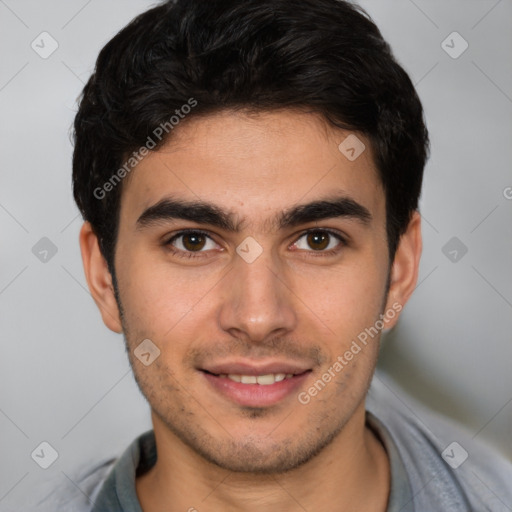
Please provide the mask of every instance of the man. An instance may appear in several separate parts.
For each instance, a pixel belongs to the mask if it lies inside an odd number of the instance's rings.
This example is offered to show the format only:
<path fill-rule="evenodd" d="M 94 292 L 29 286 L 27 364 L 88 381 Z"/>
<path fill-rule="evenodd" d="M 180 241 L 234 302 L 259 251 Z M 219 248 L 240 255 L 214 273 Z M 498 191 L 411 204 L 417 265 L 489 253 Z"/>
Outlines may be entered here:
<path fill-rule="evenodd" d="M 85 221 L 79 236 L 87 282 L 107 327 L 124 335 L 136 381 L 151 407 L 153 430 L 139 437 L 119 459 L 102 465 L 79 480 L 79 497 L 65 496 L 57 510 L 134 511 L 418 511 L 511 510 L 512 468 L 486 449 L 475 447 L 468 456 L 459 442 L 449 446 L 431 429 L 396 406 L 382 389 L 373 389 L 370 403 L 366 398 L 375 369 L 381 332 L 394 326 L 416 285 L 421 248 L 420 218 L 417 209 L 428 145 L 421 104 L 405 71 L 396 62 L 377 28 L 359 7 L 337 0 L 179 0 L 159 5 L 136 18 L 101 50 L 94 73 L 85 87 L 75 122 L 74 195 Z M 445 426 L 450 436 L 464 435 Z"/>

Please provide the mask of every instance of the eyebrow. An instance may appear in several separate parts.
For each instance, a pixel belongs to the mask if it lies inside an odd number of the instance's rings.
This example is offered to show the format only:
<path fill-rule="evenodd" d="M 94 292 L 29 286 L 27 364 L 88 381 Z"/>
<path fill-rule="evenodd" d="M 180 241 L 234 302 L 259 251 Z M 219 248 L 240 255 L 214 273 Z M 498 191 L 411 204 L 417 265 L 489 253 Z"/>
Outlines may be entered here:
<path fill-rule="evenodd" d="M 201 224 L 211 225 L 229 232 L 240 232 L 246 222 L 240 220 L 232 213 L 212 203 L 201 201 L 192 201 L 169 198 L 164 198 L 143 211 L 135 223 L 138 230 L 177 219 L 186 220 Z M 353 219 L 365 225 L 371 224 L 372 216 L 368 209 L 349 197 L 343 196 L 320 200 L 294 206 L 280 213 L 274 218 L 269 220 L 270 224 L 280 229 L 294 227 L 311 222 L 334 218 L 344 218 Z"/>

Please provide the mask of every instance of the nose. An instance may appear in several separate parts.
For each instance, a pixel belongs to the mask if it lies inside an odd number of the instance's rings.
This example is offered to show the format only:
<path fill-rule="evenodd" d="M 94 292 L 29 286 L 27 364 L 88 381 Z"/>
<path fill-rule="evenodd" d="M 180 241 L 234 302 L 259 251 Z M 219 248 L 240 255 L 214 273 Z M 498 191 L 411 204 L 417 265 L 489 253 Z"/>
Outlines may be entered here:
<path fill-rule="evenodd" d="M 230 272 L 219 314 L 219 322 L 222 329 L 237 338 L 243 338 L 255 343 L 260 343 L 277 336 L 283 336 L 294 330 L 297 323 L 297 317 L 293 302 L 293 295 L 287 285 L 284 273 L 279 271 L 279 265 L 272 261 L 272 256 L 265 251 L 254 261 L 249 263 L 240 257 L 236 257 L 232 271 Z"/>

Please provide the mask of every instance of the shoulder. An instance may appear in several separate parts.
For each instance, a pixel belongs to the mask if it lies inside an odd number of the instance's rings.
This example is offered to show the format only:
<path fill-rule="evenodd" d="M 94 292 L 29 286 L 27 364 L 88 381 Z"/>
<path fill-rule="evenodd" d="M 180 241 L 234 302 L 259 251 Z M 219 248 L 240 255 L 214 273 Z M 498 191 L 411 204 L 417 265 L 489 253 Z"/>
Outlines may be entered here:
<path fill-rule="evenodd" d="M 394 444 L 401 458 L 410 481 L 415 502 L 419 505 L 438 503 L 448 510 L 510 511 L 512 503 L 512 463 L 492 448 L 475 439 L 473 434 L 454 422 L 433 412 L 411 398 L 404 401 L 396 396 L 378 377 L 372 384 L 366 408 L 383 424 Z"/>
<path fill-rule="evenodd" d="M 67 512 L 91 512 L 96 498 L 103 483 L 109 474 L 117 459 L 111 458 L 95 463 L 90 463 L 82 465 L 71 473 L 61 472 L 48 481 L 44 482 L 34 493 L 35 498 L 23 510 L 30 512 L 52 512 L 63 510 Z"/>

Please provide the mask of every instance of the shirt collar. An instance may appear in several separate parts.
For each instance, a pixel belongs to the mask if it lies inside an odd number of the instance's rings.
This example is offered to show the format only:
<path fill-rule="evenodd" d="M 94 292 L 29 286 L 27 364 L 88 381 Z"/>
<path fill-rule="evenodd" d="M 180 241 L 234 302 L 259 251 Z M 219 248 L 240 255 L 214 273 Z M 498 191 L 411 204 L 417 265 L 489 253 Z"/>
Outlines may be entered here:
<path fill-rule="evenodd" d="M 378 418 L 370 412 L 366 410 L 366 424 L 374 433 L 383 445 L 389 457 L 391 472 L 391 486 L 387 512 L 415 512 L 412 489 L 406 469 L 395 442 L 390 432 Z"/>

